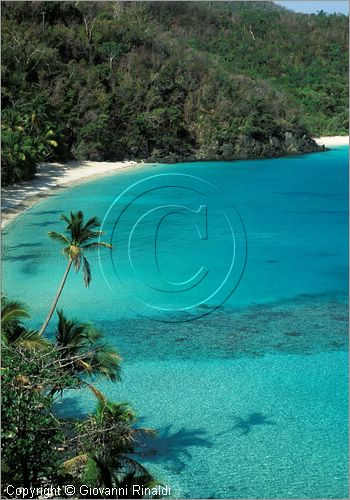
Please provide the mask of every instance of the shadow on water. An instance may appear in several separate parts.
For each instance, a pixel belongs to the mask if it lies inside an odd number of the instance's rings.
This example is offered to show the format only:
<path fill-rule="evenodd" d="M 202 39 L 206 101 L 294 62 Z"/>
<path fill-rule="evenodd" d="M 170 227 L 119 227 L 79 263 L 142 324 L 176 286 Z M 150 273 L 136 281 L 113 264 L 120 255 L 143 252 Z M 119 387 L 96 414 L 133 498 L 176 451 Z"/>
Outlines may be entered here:
<path fill-rule="evenodd" d="M 35 254 L 23 254 L 15 256 L 3 255 L 3 262 L 17 262 L 22 265 L 20 269 L 21 273 L 26 275 L 30 275 L 35 276 L 38 272 L 39 265 L 41 264 L 40 255 L 39 253 Z"/>
<path fill-rule="evenodd" d="M 276 423 L 265 416 L 262 413 L 256 412 L 251 414 L 244 418 L 234 416 L 236 424 L 232 429 L 242 430 L 241 435 L 248 435 L 256 426 L 265 425 L 276 425 Z"/>
<path fill-rule="evenodd" d="M 26 248 L 42 246 L 42 244 L 41 242 L 37 242 L 35 243 L 24 243 L 13 245 L 4 246 L 4 249 L 7 251 L 18 250 L 16 249 L 22 248 Z"/>
<path fill-rule="evenodd" d="M 64 212 L 61 210 L 43 210 L 45 211 L 34 212 L 30 215 L 39 215 L 37 216 L 46 215 L 51 215 L 60 214 Z"/>
<path fill-rule="evenodd" d="M 236 425 L 216 434 L 215 437 L 221 437 L 230 434 L 234 431 L 240 430 L 241 431 L 240 435 L 243 436 L 248 435 L 256 427 L 262 425 L 276 425 L 276 422 L 272 421 L 266 416 L 259 412 L 255 412 L 248 415 L 245 418 L 233 415 L 232 417 Z"/>
<path fill-rule="evenodd" d="M 34 260 L 25 264 L 21 267 L 21 271 L 22 273 L 27 275 L 31 275 L 35 276 L 37 274 L 39 266 L 39 262 L 38 260 Z"/>
<path fill-rule="evenodd" d="M 54 221 L 50 220 L 52 221 L 38 222 L 31 222 L 30 225 L 31 226 L 47 227 L 51 227 L 58 222 L 55 219 Z"/>
<path fill-rule="evenodd" d="M 168 425 L 164 429 L 160 430 L 156 437 L 145 437 L 140 444 L 139 452 L 146 461 L 156 463 L 167 464 L 167 468 L 179 473 L 185 468 L 187 464 L 192 458 L 189 448 L 194 447 L 205 447 L 209 448 L 214 445 L 210 440 L 206 438 L 206 431 L 203 429 L 187 429 L 183 427 L 176 431 L 172 431 L 172 426 Z"/>
<path fill-rule="evenodd" d="M 3 258 L 4 261 L 19 261 L 30 260 L 35 259 L 39 257 L 39 254 L 35 254 L 31 253 L 33 254 L 22 254 L 14 256 L 11 256 L 5 255 Z"/>
<path fill-rule="evenodd" d="M 59 417 L 64 418 L 81 418 L 85 416 L 89 412 L 79 404 L 79 398 L 66 396 L 63 398 L 58 398 L 54 405 L 55 414 Z M 94 405 L 89 411 L 94 411 Z"/>

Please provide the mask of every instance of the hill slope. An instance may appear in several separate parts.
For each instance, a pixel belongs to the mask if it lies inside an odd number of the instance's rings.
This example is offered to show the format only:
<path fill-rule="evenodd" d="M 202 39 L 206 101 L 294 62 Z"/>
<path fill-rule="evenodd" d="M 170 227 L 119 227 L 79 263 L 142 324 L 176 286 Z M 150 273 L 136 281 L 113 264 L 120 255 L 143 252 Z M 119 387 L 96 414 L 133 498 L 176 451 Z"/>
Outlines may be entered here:
<path fill-rule="evenodd" d="M 23 143 L 25 135 L 39 134 L 45 155 L 83 159 L 120 159 L 127 158 L 170 161 L 189 159 L 227 159 L 265 157 L 318 150 L 310 135 L 347 133 L 347 16 L 307 15 L 292 13 L 269 2 L 2 2 L 3 108 L 12 108 L 5 116 L 5 156 L 16 141 Z M 5 181 L 12 177 L 11 155 L 5 158 Z M 47 141 L 47 132 L 56 140 Z"/>

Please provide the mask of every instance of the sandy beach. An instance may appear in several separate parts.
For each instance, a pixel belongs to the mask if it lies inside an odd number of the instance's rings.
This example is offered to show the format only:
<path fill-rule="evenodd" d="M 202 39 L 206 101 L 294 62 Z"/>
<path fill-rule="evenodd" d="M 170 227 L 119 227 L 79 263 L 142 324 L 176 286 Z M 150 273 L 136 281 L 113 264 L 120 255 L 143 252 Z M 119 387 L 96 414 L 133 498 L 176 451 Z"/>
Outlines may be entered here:
<path fill-rule="evenodd" d="M 338 146 L 349 145 L 349 136 L 323 136 L 325 137 L 314 138 L 314 139 L 319 145 L 323 145 L 326 147 Z"/>
<path fill-rule="evenodd" d="M 81 162 L 76 161 L 63 164 L 61 163 L 47 163 L 39 165 L 35 179 L 2 189 L 1 192 L 1 209 L 2 213 L 1 224 L 1 228 L 5 227 L 15 218 L 21 213 L 31 207 L 43 198 L 54 193 L 59 189 L 65 188 L 78 183 L 110 174 L 122 169 L 131 168 L 136 168 L 145 164 L 132 161 L 110 162 L 103 162 L 87 161 Z M 318 144 L 330 147 L 345 145 L 349 145 L 349 136 L 330 136 L 328 137 L 313 138 Z"/>
<path fill-rule="evenodd" d="M 1 228 L 5 227 L 15 218 L 21 213 L 34 205 L 43 198 L 54 193 L 59 189 L 62 189 L 82 182 L 111 174 L 118 170 L 130 168 L 136 168 L 145 164 L 132 161 L 110 162 L 97 162 L 91 161 L 79 162 L 75 161 L 64 164 L 58 163 L 47 163 L 39 165 L 35 179 L 17 184 L 10 187 L 2 188 L 1 193 Z"/>

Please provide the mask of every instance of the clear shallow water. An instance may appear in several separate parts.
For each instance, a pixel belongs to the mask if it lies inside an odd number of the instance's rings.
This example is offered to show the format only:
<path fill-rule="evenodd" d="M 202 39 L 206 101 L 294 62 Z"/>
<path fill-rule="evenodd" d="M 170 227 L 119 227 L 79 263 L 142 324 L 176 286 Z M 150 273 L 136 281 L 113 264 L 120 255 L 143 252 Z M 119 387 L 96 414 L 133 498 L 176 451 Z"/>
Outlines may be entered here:
<path fill-rule="evenodd" d="M 275 498 L 282 497 L 339 498 L 347 496 L 347 357 L 347 242 L 348 234 L 347 195 L 347 148 L 338 148 L 326 153 L 281 159 L 227 163 L 205 163 L 159 166 L 126 172 L 64 191 L 41 202 L 16 220 L 4 234 L 4 289 L 8 294 L 26 300 L 33 308 L 33 325 L 38 324 L 47 310 L 66 265 L 55 244 L 46 238 L 47 230 L 61 229 L 57 220 L 60 213 L 79 208 L 102 219 L 117 196 L 132 184 L 154 174 L 177 173 L 196 176 L 217 186 L 224 194 L 213 194 L 208 201 L 208 240 L 201 240 L 181 214 L 175 214 L 161 227 L 159 243 L 159 266 L 170 282 L 188 279 L 203 263 L 210 271 L 205 287 L 213 288 L 216 278 L 224 276 L 232 251 L 220 210 L 231 215 L 234 206 L 238 209 L 246 230 L 248 247 L 246 269 L 237 288 L 226 303 L 214 312 L 195 321 L 173 324 L 158 322 L 138 315 L 125 299 L 125 288 L 118 283 L 108 252 L 102 256 L 102 269 L 108 278 L 113 278 L 112 291 L 107 287 L 96 256 L 92 256 L 93 282 L 90 290 L 84 290 L 80 276 L 71 275 L 60 304 L 68 314 L 94 321 L 119 348 L 125 360 L 123 384 L 102 386 L 114 399 L 127 399 L 134 405 L 146 424 L 159 428 L 159 439 L 144 450 L 144 460 L 149 462 L 163 482 L 172 484 L 174 496 L 199 497 Z M 129 222 L 136 215 L 161 204 L 179 203 L 198 210 L 199 198 L 186 196 L 180 189 L 156 191 L 151 197 L 137 200 L 120 230 L 113 233 L 112 219 L 106 221 L 107 240 L 113 234 L 121 244 L 130 232 Z M 143 227 L 133 248 L 138 273 L 147 280 L 152 278 L 148 242 L 155 231 L 151 221 Z M 74 408 L 69 401 L 62 404 L 63 410 L 88 411 L 93 403 L 89 394 Z M 181 294 L 166 294 L 166 305 L 181 306 Z M 192 315 L 210 311 L 213 304 L 209 301 L 191 310 Z M 129 260 L 117 248 L 117 267 L 123 270 Z M 126 274 L 128 287 L 135 288 L 134 276 Z M 239 248 L 242 231 L 235 225 Z M 201 298 L 194 289 L 192 299 Z"/>
<path fill-rule="evenodd" d="M 262 358 L 242 358 L 234 361 L 229 359 L 152 361 L 136 362 L 126 369 L 123 384 L 116 389 L 107 384 L 99 386 L 109 395 L 135 403 L 143 424 L 154 426 L 159 430 L 158 437 L 140 450 L 144 461 L 151 466 L 159 479 L 172 486 L 172 495 L 182 498 L 345 498 L 347 494 L 347 394 L 345 384 L 347 373 L 347 354 L 340 352 L 328 352 L 309 356 L 287 355 L 268 355 Z M 89 393 L 83 405 L 72 407 L 73 401 L 68 400 L 63 411 L 80 412 L 95 403 Z"/>

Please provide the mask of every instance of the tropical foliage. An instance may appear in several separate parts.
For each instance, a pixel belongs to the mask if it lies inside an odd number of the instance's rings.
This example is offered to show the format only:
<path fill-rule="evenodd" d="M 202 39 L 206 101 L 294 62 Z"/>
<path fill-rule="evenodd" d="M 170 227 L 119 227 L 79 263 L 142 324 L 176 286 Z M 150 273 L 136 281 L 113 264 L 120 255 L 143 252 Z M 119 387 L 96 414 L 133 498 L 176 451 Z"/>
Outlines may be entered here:
<path fill-rule="evenodd" d="M 6 491 L 7 484 L 16 487 L 34 487 L 42 485 L 45 477 L 56 485 L 61 463 L 59 448 L 64 440 L 62 423 L 53 415 L 52 410 L 54 399 L 50 392 L 51 387 L 58 383 L 67 387 L 72 384 L 72 380 L 68 380 L 62 372 L 55 369 L 56 359 L 55 353 L 45 350 L 40 352 L 27 348 L 19 347 L 17 344 L 2 348 L 2 432 L 1 436 L 2 456 L 2 498 L 8 498 Z"/>
<path fill-rule="evenodd" d="M 55 334 L 55 343 L 60 353 L 62 359 L 70 359 L 74 361 L 66 367 L 67 372 L 76 375 L 101 376 L 105 377 L 114 382 L 120 380 L 120 364 L 121 358 L 115 350 L 102 341 L 103 337 L 102 333 L 95 328 L 92 324 L 86 323 L 80 323 L 75 320 L 70 320 L 65 317 L 62 310 L 58 310 L 58 322 Z"/>
<path fill-rule="evenodd" d="M 102 393 L 90 380 L 106 379 L 111 382 L 119 382 L 121 358 L 115 348 L 106 343 L 101 332 L 90 323 L 67 318 L 61 309 L 57 311 L 58 321 L 53 335 L 49 338 L 44 336 L 45 327 L 39 332 L 28 328 L 25 323 L 29 316 L 29 309 L 22 302 L 3 296 L 1 305 L 2 387 L 2 498 L 12 497 L 6 488 L 31 488 L 72 484 L 80 491 L 79 485 L 107 488 L 123 488 L 132 499 L 132 485 L 148 487 L 156 485 L 153 476 L 136 458 L 136 449 L 139 437 L 145 434 L 154 434 L 152 430 L 139 428 L 135 414 L 128 404 L 108 401 Z M 77 272 L 83 265 L 85 285 L 91 282 L 90 266 L 83 252 L 110 245 L 95 240 L 101 236 L 98 219 L 93 217 L 84 222 L 84 214 L 79 211 L 60 218 L 67 224 L 66 233 L 49 232 L 50 237 L 64 244 L 63 253 L 70 263 L 65 275 L 73 264 Z M 68 389 L 72 391 L 90 390 L 97 399 L 97 409 L 82 418 L 63 418 L 57 415 L 55 404 Z M 49 316 L 49 320 L 55 309 L 65 281 L 64 277 Z M 111 492 L 98 498 L 119 498 L 119 494 Z"/>
<path fill-rule="evenodd" d="M 296 14 L 269 2 L 81 2 L 37 1 L 37 2 L 2 2 L 2 99 L 4 112 L 10 110 L 19 118 L 11 121 L 5 115 L 4 154 L 4 181 L 9 182 L 32 175 L 40 157 L 103 160 L 137 159 L 171 161 L 190 159 L 223 159 L 270 156 L 313 149 L 304 137 L 348 133 L 347 77 L 348 73 L 348 17 L 343 15 Z M 29 141 L 32 115 L 41 116 L 40 138 L 34 147 Z M 57 141 L 58 145 L 47 143 L 47 139 Z"/>
<path fill-rule="evenodd" d="M 142 484 L 151 488 L 155 483 L 154 479 L 145 467 L 132 457 L 132 453 L 140 441 L 139 437 L 148 434 L 154 434 L 153 430 L 135 427 L 137 421 L 133 410 L 126 404 L 116 404 L 100 398 L 100 400 L 95 413 L 90 415 L 84 422 L 78 424 L 79 431 L 77 436 L 79 455 L 65 463 L 65 468 L 69 470 L 75 467 L 76 462 L 80 465 L 86 462 L 86 467 L 83 478 L 86 483 L 91 483 L 92 477 L 94 485 L 110 488 L 123 488 L 125 492 L 127 485 L 130 492 L 132 484 Z"/>
<path fill-rule="evenodd" d="M 25 331 L 21 321 L 25 307 L 21 304 L 4 298 L 3 314 L 6 342 L 2 348 L 2 484 L 3 499 L 7 497 L 6 489 L 8 485 L 25 488 L 49 485 L 57 486 L 67 484 L 76 485 L 78 492 L 80 484 L 103 487 L 121 487 L 130 490 L 133 484 L 148 486 L 155 484 L 154 478 L 144 466 L 137 461 L 135 453 L 139 435 L 152 434 L 151 430 L 138 427 L 134 412 L 127 404 L 109 402 L 101 392 L 86 382 L 83 375 L 104 377 L 113 381 L 119 380 L 120 358 L 117 352 L 103 342 L 101 333 L 96 331 L 93 326 L 66 319 L 60 310 L 55 338 L 51 341 L 41 338 L 42 342 L 18 342 L 16 337 L 10 338 L 18 326 Z M 67 389 L 78 391 L 87 386 L 91 389 L 97 398 L 97 409 L 85 417 L 68 419 L 57 416 L 55 404 L 61 397 L 62 392 Z"/>
<path fill-rule="evenodd" d="M 28 329 L 23 325 L 22 320 L 29 317 L 28 309 L 25 305 L 18 301 L 10 300 L 6 297 L 3 297 L 1 303 L 1 343 L 2 347 L 15 345 L 21 347 L 30 347 L 34 348 L 46 345 L 46 341 L 38 331 Z"/>
<path fill-rule="evenodd" d="M 38 162 L 46 160 L 52 157 L 53 151 L 58 145 L 55 139 L 55 134 L 46 116 L 40 117 L 34 112 L 28 114 L 24 114 L 12 109 L 5 109 L 2 115 L 2 182 L 5 184 L 11 184 L 19 181 L 31 179 L 36 171 L 36 166 Z"/>

